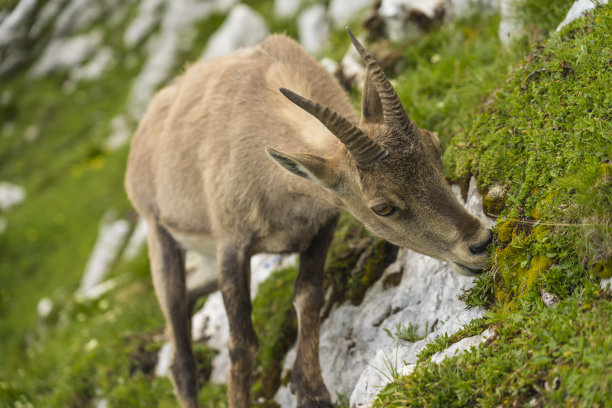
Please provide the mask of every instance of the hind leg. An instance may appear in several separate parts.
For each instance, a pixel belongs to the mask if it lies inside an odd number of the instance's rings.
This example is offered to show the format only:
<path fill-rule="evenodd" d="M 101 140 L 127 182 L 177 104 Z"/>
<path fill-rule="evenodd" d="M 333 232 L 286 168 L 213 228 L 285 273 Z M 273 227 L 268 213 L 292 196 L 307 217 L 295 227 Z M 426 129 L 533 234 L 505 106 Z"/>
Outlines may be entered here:
<path fill-rule="evenodd" d="M 228 385 L 229 408 L 248 408 L 250 404 L 250 387 L 251 373 L 258 345 L 258 340 L 253 327 L 251 316 L 252 306 L 250 298 L 250 258 L 247 244 L 246 245 L 227 240 L 221 241 L 218 247 L 219 282 L 230 327 L 229 351 L 231 363 Z"/>
<path fill-rule="evenodd" d="M 183 251 L 171 235 L 154 220 L 149 220 L 148 243 L 152 275 L 156 294 L 167 323 L 167 330 L 173 349 L 170 371 L 175 390 L 183 408 L 197 408 L 197 397 L 198 389 L 197 385 L 196 366 L 191 344 L 190 318 L 186 293 L 184 258 Z"/>

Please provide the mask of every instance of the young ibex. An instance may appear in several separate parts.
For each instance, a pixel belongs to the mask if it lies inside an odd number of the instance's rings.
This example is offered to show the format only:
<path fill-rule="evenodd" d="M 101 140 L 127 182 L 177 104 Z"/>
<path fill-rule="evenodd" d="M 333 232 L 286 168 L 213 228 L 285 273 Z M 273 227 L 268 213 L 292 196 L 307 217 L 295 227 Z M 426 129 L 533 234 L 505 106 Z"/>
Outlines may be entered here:
<path fill-rule="evenodd" d="M 318 350 L 324 262 L 340 210 L 347 210 L 376 234 L 394 243 L 451 263 L 459 273 L 476 274 L 484 267 L 491 234 L 479 220 L 465 210 L 452 193 L 443 176 L 438 137 L 411 121 L 381 68 L 349 31 L 353 43 L 365 61 L 366 71 L 360 123 L 347 95 L 336 81 L 292 39 L 275 34 L 260 44 L 211 61 L 194 63 L 179 80 L 156 95 L 133 140 L 127 171 L 126 187 L 133 204 L 149 223 L 148 245 L 155 290 L 165 316 L 174 351 L 170 372 L 182 407 L 197 407 L 196 369 L 190 341 L 190 319 L 186 292 L 183 248 L 215 254 L 218 266 L 218 280 L 230 325 L 230 371 L 228 381 L 229 406 L 235 408 L 249 406 L 250 376 L 258 341 L 252 325 L 249 286 L 249 259 L 258 252 L 300 252 L 299 274 L 295 285 L 294 302 L 299 324 L 296 361 L 292 373 L 292 385 L 299 407 L 331 407 L 330 396 L 321 377 Z"/>

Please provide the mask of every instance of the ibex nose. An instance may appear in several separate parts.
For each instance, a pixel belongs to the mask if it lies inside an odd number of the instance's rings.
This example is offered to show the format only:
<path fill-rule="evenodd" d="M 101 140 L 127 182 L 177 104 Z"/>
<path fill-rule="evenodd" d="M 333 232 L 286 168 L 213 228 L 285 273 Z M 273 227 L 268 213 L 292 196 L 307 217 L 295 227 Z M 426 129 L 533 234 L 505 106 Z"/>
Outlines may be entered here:
<path fill-rule="evenodd" d="M 477 255 L 480 254 L 486 250 L 488 246 L 492 241 L 493 235 L 490 229 L 489 231 L 488 238 L 484 241 L 480 243 L 472 245 L 469 246 L 470 251 L 473 255 Z"/>

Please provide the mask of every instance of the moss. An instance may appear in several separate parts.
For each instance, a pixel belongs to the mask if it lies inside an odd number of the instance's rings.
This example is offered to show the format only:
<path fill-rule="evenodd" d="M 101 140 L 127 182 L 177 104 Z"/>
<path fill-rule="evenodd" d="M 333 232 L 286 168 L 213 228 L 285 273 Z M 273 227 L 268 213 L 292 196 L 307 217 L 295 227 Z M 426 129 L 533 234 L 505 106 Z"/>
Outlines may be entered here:
<path fill-rule="evenodd" d="M 563 302 L 554 310 L 542 306 L 527 314 L 509 315 L 505 323 L 495 328 L 497 335 L 487 347 L 480 347 L 472 352 L 452 357 L 439 364 L 420 362 L 410 376 L 398 378 L 380 393 L 373 407 L 429 406 L 434 407 L 511 406 L 524 406 L 528 404 L 542 406 L 605 406 L 607 396 L 612 389 L 612 379 L 606 373 L 610 368 L 606 357 L 610 349 L 612 339 L 608 335 L 612 310 L 610 302 L 581 303 L 579 299 L 573 298 Z"/>
<path fill-rule="evenodd" d="M 506 245 L 511 241 L 516 223 L 515 221 L 511 220 L 507 220 L 500 225 L 496 228 L 497 232 L 497 244 L 502 246 Z"/>
<path fill-rule="evenodd" d="M 505 206 L 505 192 L 503 188 L 499 186 L 493 186 L 485 195 L 483 198 L 483 208 L 486 214 L 496 216 L 500 214 Z"/>
<path fill-rule="evenodd" d="M 333 303 L 340 303 L 348 299 L 354 305 L 360 304 L 367 289 L 378 280 L 388 265 L 395 260 L 397 253 L 397 247 L 385 241 L 370 234 L 364 226 L 347 213 L 343 213 L 340 218 L 339 223 L 326 260 L 324 285 L 326 294 L 331 289 L 331 296 L 325 307 L 328 312 Z"/>
<path fill-rule="evenodd" d="M 595 265 L 595 271 L 600 278 L 604 279 L 608 279 L 612 277 L 612 258 L 610 258 L 606 261 L 602 260 L 598 261 Z"/>
<path fill-rule="evenodd" d="M 253 388 L 253 397 L 256 401 L 261 398 L 267 401 L 271 400 L 280 385 L 283 357 L 295 341 L 297 334 L 297 318 L 292 303 L 294 283 L 298 273 L 297 268 L 286 268 L 275 272 L 265 281 L 260 285 L 258 294 L 253 301 L 253 324 L 259 340 L 259 348 L 256 358 L 255 378 Z"/>
<path fill-rule="evenodd" d="M 598 7 L 586 20 L 579 21 L 535 47 L 522 64 L 496 93 L 485 109 L 469 121 L 464 130 L 453 139 L 444 155 L 448 178 L 461 181 L 469 174 L 477 174 L 480 191 L 488 191 L 494 186 L 503 185 L 507 192 L 496 230 L 497 238 L 490 266 L 461 297 L 470 306 L 487 307 L 486 322 L 494 326 L 498 336 L 492 342 L 437 365 L 426 361 L 431 351 L 422 355 L 422 362 L 410 376 L 398 379 L 381 393 L 375 406 L 384 407 L 425 405 L 450 407 L 473 406 L 606 406 L 603 397 L 612 391 L 612 383 L 604 373 L 610 370 L 606 357 L 610 349 L 609 327 L 612 308 L 609 297 L 599 287 L 597 272 L 603 270 L 610 260 L 612 197 L 608 173 L 612 149 L 609 137 L 612 127 L 610 113 L 612 106 L 607 84 L 611 82 L 612 6 Z M 556 308 L 546 307 L 541 298 L 541 291 L 553 293 L 561 299 Z M 443 335 L 432 348 L 438 350 L 451 344 Z"/>
<path fill-rule="evenodd" d="M 399 44 L 403 57 L 395 66 L 393 84 L 409 115 L 420 127 L 437 132 L 444 149 L 448 144 L 450 138 L 464 128 L 466 120 L 477 113 L 485 101 L 509 72 L 509 68 L 516 59 L 516 54 L 500 46 L 497 34 L 499 20 L 498 16 L 483 13 L 454 21 L 432 30 L 429 34 L 412 43 Z"/>
<path fill-rule="evenodd" d="M 445 333 L 435 339 L 424 347 L 417 355 L 417 363 L 424 362 L 436 353 L 441 351 L 453 344 L 464 338 L 473 336 L 482 333 L 486 327 L 485 319 L 479 318 L 471 321 L 462 328 L 450 336 Z"/>
<path fill-rule="evenodd" d="M 516 20 L 524 27 L 525 32 L 530 38 L 532 42 L 540 40 L 547 35 L 548 32 L 556 28 L 560 22 L 564 19 L 567 13 L 574 2 L 573 0 L 514 0 L 510 5 Z"/>

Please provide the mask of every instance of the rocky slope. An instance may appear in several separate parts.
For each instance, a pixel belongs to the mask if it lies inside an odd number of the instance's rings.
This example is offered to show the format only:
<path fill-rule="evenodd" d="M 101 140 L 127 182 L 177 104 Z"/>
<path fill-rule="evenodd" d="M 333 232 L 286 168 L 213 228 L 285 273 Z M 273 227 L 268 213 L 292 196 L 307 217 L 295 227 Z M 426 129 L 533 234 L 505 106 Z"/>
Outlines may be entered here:
<path fill-rule="evenodd" d="M 491 19 L 502 13 L 495 31 L 507 48 L 522 29 L 509 1 L 382 1 L 376 10 L 370 1 L 333 1 L 143 0 L 136 2 L 73 0 L 25 0 L 0 3 L 0 118 L 0 251 L 4 259 L 0 268 L 1 352 L 8 357 L 0 368 L 0 401 L 9 406 L 33 404 L 55 406 L 132 406 L 128 394 L 136 395 L 150 407 L 175 403 L 165 376 L 162 323 L 152 295 L 142 248 L 146 230 L 130 208 L 123 193 L 121 181 L 129 137 L 155 91 L 179 73 L 188 60 L 213 57 L 259 41 L 271 32 L 284 31 L 300 40 L 306 49 L 318 56 L 333 55 L 322 63 L 356 89 L 362 71 L 343 34 L 343 25 L 364 21 L 371 37 L 382 34 L 408 45 L 432 30 L 433 53 L 424 59 L 429 71 L 447 57 L 438 54 L 436 30 L 478 10 Z M 353 407 L 370 406 L 384 385 L 410 373 L 422 359 L 416 356 L 437 347 L 438 354 L 425 360 L 435 362 L 496 335 L 493 327 L 481 324 L 485 305 L 468 310 L 456 296 L 475 284 L 472 280 L 456 276 L 441 263 L 402 249 L 379 279 L 373 279 L 359 306 L 350 301 L 334 304 L 323 322 L 321 352 L 324 380 L 339 403 Z M 213 383 L 223 384 L 228 363 L 226 345 L 227 326 L 219 294 L 212 294 L 195 317 L 193 334 L 203 360 L 203 377 Z M 288 385 L 282 384 L 294 358 L 288 345 L 275 355 L 278 380 L 257 395 L 269 404 L 272 397 L 284 408 L 293 404 Z M 417 118 L 435 123 L 439 116 L 427 115 L 406 84 L 405 65 L 414 70 L 419 56 L 389 65 L 397 75 L 398 91 Z M 262 256 L 253 260 L 253 298 L 260 282 L 276 285 L 274 270 L 296 261 Z M 453 115 L 451 99 L 464 97 L 452 89 L 464 86 L 459 78 L 453 84 L 433 86 L 423 92 L 446 93 L 452 97 L 428 102 L 447 117 Z M 485 216 L 474 178 L 468 188 L 462 179 L 470 210 L 493 225 L 494 219 Z M 207 385 L 201 396 L 203 406 L 223 406 L 223 389 Z M 588 1 L 577 1 L 562 25 L 594 5 Z M 211 272 L 211 265 L 190 256 L 190 270 Z M 476 36 L 476 28 L 466 24 L 453 33 L 454 38 Z M 462 76 L 458 58 L 449 65 L 455 73 L 439 68 L 444 78 Z M 64 380 L 50 392 L 43 383 L 53 377 Z M 452 337 L 456 343 L 444 351 L 441 340 Z M 125 367 L 111 358 L 114 353 L 130 363 Z M 147 333 L 144 338 L 130 331 L 130 326 Z M 290 293 L 290 281 L 276 291 Z M 291 315 L 288 311 L 283 323 L 290 326 Z M 68 357 L 59 357 L 64 349 L 72 350 Z"/>

